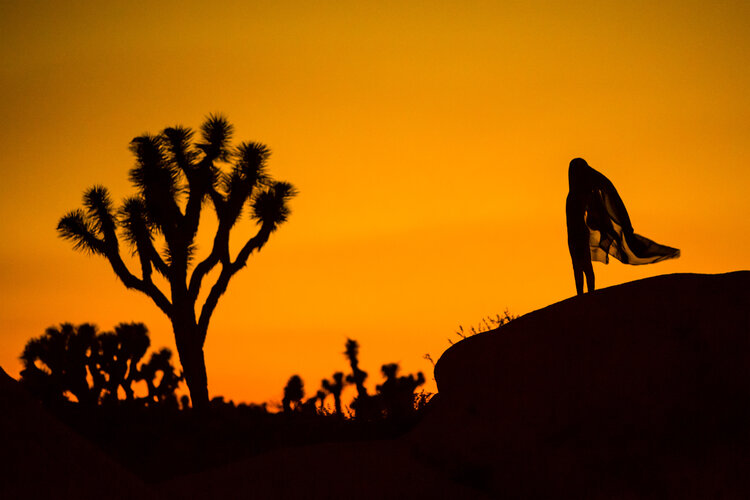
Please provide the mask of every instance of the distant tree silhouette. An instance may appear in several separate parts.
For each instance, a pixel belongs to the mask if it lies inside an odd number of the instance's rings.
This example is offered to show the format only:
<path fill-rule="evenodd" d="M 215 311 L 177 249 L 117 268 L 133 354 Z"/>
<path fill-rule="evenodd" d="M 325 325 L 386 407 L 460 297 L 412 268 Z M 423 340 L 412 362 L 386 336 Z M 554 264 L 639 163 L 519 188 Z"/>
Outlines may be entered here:
<path fill-rule="evenodd" d="M 126 287 L 143 292 L 167 315 L 172 323 L 177 349 L 194 406 L 205 407 L 209 401 L 203 348 L 211 317 L 231 278 L 244 267 L 251 253 L 262 248 L 271 235 L 289 216 L 288 201 L 297 193 L 290 183 L 272 181 L 265 170 L 270 151 L 265 145 L 255 142 L 244 142 L 235 148 L 230 146 L 232 127 L 224 116 L 210 115 L 201 127 L 200 141 L 193 141 L 194 132 L 189 128 L 178 126 L 164 129 L 160 134 L 139 136 L 131 141 L 130 148 L 137 159 L 129 177 L 138 194 L 125 200 L 119 210 L 114 209 L 109 192 L 103 186 L 94 186 L 85 192 L 83 200 L 84 209 L 73 210 L 61 218 L 57 227 L 59 235 L 73 242 L 74 249 L 105 257 L 118 277 Z M 193 267 L 196 246 L 195 241 L 203 208 L 210 204 L 217 215 L 218 225 L 209 255 Z M 229 243 L 231 231 L 247 205 L 250 217 L 260 225 L 258 232 L 246 241 L 234 259 L 230 255 Z M 127 267 L 121 255 L 120 236 L 133 249 L 140 266 L 140 278 Z M 203 280 L 219 264 L 221 269 L 199 312 L 196 307 Z M 169 282 L 169 294 L 160 290 L 152 278 L 154 270 Z M 164 239 L 163 251 L 156 250 L 156 238 Z M 227 173 L 219 168 L 219 163 L 232 163 Z"/>
<path fill-rule="evenodd" d="M 160 403 L 177 406 L 175 391 L 182 377 L 176 373 L 170 362 L 171 351 L 165 348 L 153 354 L 148 362 L 138 366 L 149 347 L 150 341 L 145 325 L 138 323 L 122 323 L 117 325 L 114 332 L 98 332 L 95 325 L 83 324 L 77 327 L 69 323 L 64 323 L 58 327 L 49 327 L 42 336 L 29 340 L 20 358 L 24 366 L 21 375 L 21 382 L 42 400 L 55 403 L 65 400 L 68 392 L 74 396 L 81 405 L 110 404 L 118 401 L 118 392 L 121 387 L 127 401 L 135 401 L 133 384 L 144 379 L 148 388 L 148 396 L 141 399 L 141 403 L 148 405 Z M 157 372 L 161 373 L 160 382 L 156 384 Z"/>
<path fill-rule="evenodd" d="M 130 401 L 134 399 L 132 384 L 137 381 L 143 379 L 142 373 L 136 368 L 150 346 L 150 341 L 145 325 L 138 323 L 123 323 L 116 326 L 114 332 L 105 332 L 97 335 L 98 348 L 92 352 L 98 369 L 90 370 L 94 381 L 94 385 L 98 395 L 100 385 L 103 390 L 105 400 L 114 401 L 118 400 L 118 388 L 122 388 L 126 396 L 126 400 Z"/>
<path fill-rule="evenodd" d="M 406 415 L 414 410 L 415 400 L 414 392 L 416 388 L 424 384 L 425 380 L 424 375 L 420 371 L 416 375 L 398 376 L 400 366 L 396 363 L 382 365 L 381 372 L 386 379 L 381 385 L 377 385 L 376 388 L 385 412 L 390 417 L 400 417 Z"/>
<path fill-rule="evenodd" d="M 302 413 L 309 415 L 315 415 L 320 414 L 324 412 L 324 401 L 326 396 L 326 392 L 322 390 L 318 390 L 315 395 L 304 401 L 301 405 L 301 409 Z"/>
<path fill-rule="evenodd" d="M 65 400 L 65 392 L 70 392 L 82 404 L 87 405 L 96 404 L 98 399 L 96 390 L 101 387 L 101 378 L 93 377 L 94 383 L 100 386 L 89 386 L 87 378 L 90 372 L 97 372 L 95 351 L 97 333 L 95 325 L 84 324 L 77 327 L 65 322 L 59 328 L 51 327 L 46 329 L 45 334 L 28 342 L 20 358 L 25 368 L 21 373 L 23 383 L 34 393 L 48 401 Z"/>
<path fill-rule="evenodd" d="M 284 389 L 284 396 L 282 401 L 284 412 L 289 413 L 300 408 L 301 401 L 304 397 L 304 385 L 302 380 L 299 375 L 293 375 L 288 381 Z"/>
<path fill-rule="evenodd" d="M 346 381 L 355 385 L 357 389 L 358 398 L 364 398 L 368 396 L 364 383 L 367 377 L 367 373 L 359 368 L 358 354 L 359 352 L 359 345 L 356 340 L 347 339 L 346 346 L 345 355 L 349 361 L 351 367 L 352 373 L 346 376 Z"/>
<path fill-rule="evenodd" d="M 341 394 L 345 384 L 344 379 L 344 374 L 341 372 L 335 372 L 333 376 L 332 380 L 324 379 L 322 381 L 322 387 L 327 393 L 333 395 L 334 401 L 335 415 L 342 416 Z"/>
<path fill-rule="evenodd" d="M 167 405 L 176 408 L 179 406 L 175 392 L 183 377 L 176 372 L 171 362 L 172 352 L 167 348 L 163 348 L 152 354 L 148 362 L 142 365 L 140 378 L 146 380 L 148 388 L 147 404 L 154 404 Z M 156 383 L 157 377 L 160 381 Z"/>
<path fill-rule="evenodd" d="M 431 395 L 423 393 L 416 395 L 415 390 L 426 382 L 422 372 L 399 377 L 399 363 L 382 364 L 381 371 L 385 379 L 383 383 L 376 386 L 376 394 L 370 395 L 363 384 L 368 374 L 359 368 L 359 345 L 355 340 L 347 339 L 345 354 L 353 371 L 346 378 L 342 372 L 334 373 L 332 379 L 322 379 L 322 390 L 313 397 L 301 403 L 302 395 L 294 407 L 306 414 L 325 414 L 324 400 L 328 394 L 334 396 L 334 414 L 343 417 L 341 395 L 347 383 L 357 385 L 358 394 L 350 404 L 355 418 L 367 421 L 378 420 L 384 418 L 401 418 L 423 407 L 429 402 Z M 290 378 L 284 393 L 283 407 L 286 413 L 292 410 L 291 404 L 293 401 L 288 394 L 300 395 L 296 391 L 298 374 Z M 504 324 L 513 318 L 507 311 L 504 318 L 498 316 L 497 323 Z M 485 323 L 489 326 L 493 320 L 489 319 Z M 320 400 L 320 408 L 315 407 Z"/>
<path fill-rule="evenodd" d="M 345 355 L 349 361 L 351 367 L 352 373 L 346 376 L 346 382 L 356 385 L 357 391 L 357 395 L 350 405 L 354 411 L 357 418 L 361 418 L 368 419 L 374 417 L 377 409 L 368 393 L 364 383 L 368 375 L 367 373 L 359 368 L 359 362 L 358 358 L 359 350 L 359 343 L 355 340 L 347 339 L 346 346 Z"/>

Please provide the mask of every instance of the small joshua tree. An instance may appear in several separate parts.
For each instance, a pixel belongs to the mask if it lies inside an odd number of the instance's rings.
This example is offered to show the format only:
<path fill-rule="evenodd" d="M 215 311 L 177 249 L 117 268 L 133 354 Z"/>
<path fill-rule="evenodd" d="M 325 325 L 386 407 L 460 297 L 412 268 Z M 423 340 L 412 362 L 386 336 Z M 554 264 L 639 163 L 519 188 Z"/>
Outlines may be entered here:
<path fill-rule="evenodd" d="M 354 411 L 357 418 L 361 418 L 368 419 L 377 416 L 377 406 L 368 393 L 364 383 L 368 375 L 367 373 L 359 368 L 359 362 L 358 358 L 359 350 L 359 345 L 356 340 L 347 339 L 346 346 L 345 355 L 349 361 L 352 372 L 346 378 L 347 382 L 355 385 L 357 389 L 357 395 L 351 403 L 351 407 Z"/>
<path fill-rule="evenodd" d="M 324 401 L 327 394 L 322 390 L 318 390 L 315 395 L 306 400 L 300 405 L 300 409 L 302 413 L 313 416 L 320 414 L 324 414 Z"/>
<path fill-rule="evenodd" d="M 172 351 L 167 348 L 163 348 L 152 354 L 148 362 L 142 365 L 140 378 L 146 381 L 148 388 L 147 404 L 150 405 L 156 404 L 167 405 L 177 408 L 178 404 L 175 392 L 183 377 L 176 372 L 171 362 Z M 160 371 L 161 375 L 158 385 L 156 383 L 157 375 Z"/>
<path fill-rule="evenodd" d="M 352 373 L 346 376 L 346 381 L 349 383 L 355 384 L 359 398 L 366 398 L 368 395 L 364 383 L 367 377 L 367 373 L 359 368 L 358 354 L 359 352 L 359 345 L 356 340 L 347 339 L 346 346 L 345 355 L 349 361 L 351 367 Z"/>
<path fill-rule="evenodd" d="M 75 249 L 105 257 L 123 284 L 148 296 L 171 321 L 179 356 L 194 407 L 202 408 L 208 406 L 207 378 L 203 348 L 212 315 L 231 278 L 244 267 L 250 254 L 261 249 L 272 234 L 289 217 L 288 201 L 297 193 L 290 183 L 272 181 L 267 172 L 266 164 L 271 152 L 265 145 L 255 142 L 244 142 L 235 148 L 230 145 L 232 127 L 225 117 L 212 115 L 202 125 L 199 140 L 195 142 L 193 129 L 180 126 L 166 128 L 157 135 L 144 134 L 132 140 L 129 147 L 137 159 L 129 177 L 137 190 L 136 195 L 127 199 L 116 210 L 106 187 L 95 186 L 84 192 L 83 209 L 73 210 L 60 219 L 57 229 L 60 236 L 71 241 Z M 210 254 L 193 267 L 196 247 L 196 237 L 203 209 L 210 206 L 217 216 L 218 224 Z M 257 233 L 247 239 L 235 257 L 231 257 L 229 246 L 230 234 L 244 210 L 260 225 Z M 122 257 L 121 242 L 122 237 L 134 252 L 140 267 L 140 276 L 129 269 Z M 218 264 L 220 271 L 202 306 L 197 302 L 204 279 Z M 154 271 L 164 277 L 169 285 L 169 291 L 161 291 L 152 278 Z M 231 165 L 227 173 L 218 166 L 222 163 Z M 163 241 L 163 249 L 158 249 L 157 240 Z"/>
<path fill-rule="evenodd" d="M 385 411 L 388 416 L 399 417 L 406 415 L 414 410 L 415 406 L 415 397 L 414 392 L 416 388 L 424 384 L 425 380 L 424 375 L 420 371 L 416 375 L 411 374 L 407 376 L 398 376 L 399 366 L 396 362 L 381 366 L 381 372 L 386 379 L 381 385 L 375 386 L 378 392 L 384 407 Z"/>
<path fill-rule="evenodd" d="M 332 381 L 327 379 L 322 379 L 322 387 L 328 394 L 332 394 L 334 398 L 335 415 L 342 416 L 341 394 L 345 384 L 344 379 L 344 374 L 341 372 L 335 372 Z"/>
<path fill-rule="evenodd" d="M 148 384 L 148 378 L 136 367 L 150 346 L 150 341 L 146 327 L 140 323 L 121 323 L 115 327 L 115 332 L 104 332 L 98 335 L 98 349 L 93 353 L 98 369 L 91 372 L 96 386 L 103 386 L 105 400 L 114 401 L 118 400 L 118 389 L 122 388 L 126 396 L 126 400 L 131 401 L 135 399 L 132 384 L 137 381 L 145 378 Z"/>
<path fill-rule="evenodd" d="M 24 368 L 21 373 L 21 382 L 32 392 L 45 401 L 61 401 L 65 399 L 65 394 L 70 393 L 83 405 L 92 405 L 97 403 L 102 384 L 103 377 L 98 376 L 95 344 L 98 333 L 95 325 L 85 324 L 76 327 L 68 322 L 57 327 L 47 328 L 44 335 L 30 340 L 26 345 L 21 356 Z M 93 385 L 89 385 L 87 378 L 90 373 L 97 375 L 92 377 Z"/>
<path fill-rule="evenodd" d="M 303 381 L 299 375 L 292 375 L 284 388 L 284 396 L 282 401 L 284 412 L 289 413 L 295 410 L 299 409 L 300 405 L 305 393 Z"/>

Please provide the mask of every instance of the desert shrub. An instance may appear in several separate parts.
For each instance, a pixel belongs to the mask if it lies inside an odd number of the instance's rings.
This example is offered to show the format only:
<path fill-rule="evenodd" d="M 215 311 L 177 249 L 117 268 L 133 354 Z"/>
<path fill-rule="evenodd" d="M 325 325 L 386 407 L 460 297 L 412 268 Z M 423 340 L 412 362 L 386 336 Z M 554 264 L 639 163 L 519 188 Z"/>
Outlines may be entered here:
<path fill-rule="evenodd" d="M 512 315 L 509 312 L 507 308 L 502 314 L 497 314 L 494 316 L 488 316 L 483 318 L 476 327 L 472 325 L 467 331 L 460 324 L 455 334 L 462 339 L 481 333 L 497 329 L 505 325 L 511 321 L 518 318 L 518 316 Z M 448 341 L 451 345 L 455 343 L 455 340 L 449 338 Z"/>

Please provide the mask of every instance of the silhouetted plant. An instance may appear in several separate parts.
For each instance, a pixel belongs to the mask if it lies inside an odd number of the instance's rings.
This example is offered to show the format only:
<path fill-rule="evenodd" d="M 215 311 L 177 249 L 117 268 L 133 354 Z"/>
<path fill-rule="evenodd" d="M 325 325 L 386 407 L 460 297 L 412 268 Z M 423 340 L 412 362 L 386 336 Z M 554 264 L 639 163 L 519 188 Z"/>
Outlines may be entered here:
<path fill-rule="evenodd" d="M 304 397 L 304 385 L 302 380 L 299 375 L 293 375 L 288 381 L 284 389 L 284 396 L 282 400 L 283 410 L 288 413 L 298 409 L 301 405 L 301 401 Z"/>
<path fill-rule="evenodd" d="M 424 384 L 425 380 L 424 376 L 421 371 L 415 375 L 411 374 L 406 376 L 398 376 L 399 366 L 396 362 L 381 366 L 381 371 L 386 380 L 380 385 L 376 386 L 377 391 L 382 403 L 385 414 L 390 417 L 401 417 L 415 410 L 415 396 L 414 392 L 416 388 Z"/>
<path fill-rule="evenodd" d="M 358 398 L 363 398 L 368 396 L 364 383 L 367 377 L 367 373 L 359 368 L 358 354 L 359 352 L 359 345 L 356 340 L 347 339 L 346 346 L 345 355 L 349 361 L 351 367 L 352 373 L 346 376 L 346 380 L 347 382 L 356 386 Z"/>
<path fill-rule="evenodd" d="M 345 384 L 344 379 L 344 374 L 341 372 L 335 372 L 333 376 L 332 380 L 324 379 L 322 381 L 322 387 L 327 393 L 333 395 L 334 399 L 334 403 L 335 415 L 342 416 L 341 394 Z"/>
<path fill-rule="evenodd" d="M 427 407 L 434 395 L 433 393 L 428 393 L 424 391 L 420 391 L 419 393 L 414 395 L 414 410 L 418 411 L 422 410 Z"/>
<path fill-rule="evenodd" d="M 360 369 L 358 360 L 359 346 L 355 340 L 347 339 L 345 353 L 353 372 L 345 378 L 342 372 L 336 372 L 331 379 L 322 379 L 322 392 L 302 403 L 298 403 L 297 408 L 302 407 L 302 411 L 307 414 L 327 414 L 324 404 L 325 397 L 330 394 L 334 396 L 334 415 L 343 416 L 341 394 L 347 383 L 357 385 L 358 393 L 350 405 L 356 418 L 367 421 L 380 419 L 384 417 L 402 417 L 419 410 L 426 406 L 432 395 L 428 393 L 415 394 L 415 390 L 426 382 L 422 372 L 399 377 L 399 365 L 395 363 L 385 364 L 380 369 L 386 381 L 376 387 L 376 394 L 370 395 L 364 385 L 367 373 Z M 284 411 L 288 412 L 292 409 L 286 393 L 297 375 L 289 379 L 283 402 Z M 320 408 L 316 410 L 316 404 L 320 400 Z"/>
<path fill-rule="evenodd" d="M 288 201 L 297 193 L 290 183 L 272 181 L 265 170 L 270 151 L 264 144 L 246 141 L 235 148 L 230 146 L 232 127 L 224 116 L 210 115 L 202 125 L 200 140 L 194 142 L 192 129 L 180 126 L 167 128 L 157 135 L 146 134 L 131 140 L 130 148 L 136 158 L 136 164 L 130 171 L 130 178 L 138 194 L 125 200 L 119 210 L 115 210 L 109 192 L 103 186 L 94 186 L 85 192 L 83 200 L 84 209 L 73 210 L 61 218 L 57 227 L 59 235 L 73 242 L 74 249 L 105 257 L 125 287 L 137 290 L 150 297 L 171 321 L 179 356 L 194 406 L 205 407 L 208 403 L 207 378 L 203 348 L 211 317 L 231 278 L 244 267 L 251 253 L 262 248 L 271 235 L 289 217 Z M 218 225 L 210 254 L 193 268 L 197 235 L 202 209 L 210 203 L 216 213 Z M 260 225 L 258 232 L 246 241 L 234 259 L 230 255 L 229 245 L 230 233 L 247 205 L 251 218 Z M 136 276 L 121 258 L 120 237 L 124 238 L 137 256 L 140 267 L 140 277 Z M 221 269 L 199 312 L 196 306 L 203 280 L 219 264 Z M 169 294 L 161 291 L 152 278 L 154 270 L 167 279 L 170 289 Z M 232 163 L 229 173 L 222 171 L 218 163 Z M 165 245 L 162 251 L 157 250 L 156 238 L 163 239 Z"/>
<path fill-rule="evenodd" d="M 77 327 L 65 322 L 59 328 L 53 327 L 47 328 L 43 336 L 29 340 L 20 358 L 25 368 L 21 373 L 23 383 L 32 392 L 47 401 L 63 401 L 67 392 L 71 393 L 81 404 L 87 405 L 96 404 L 98 400 L 98 391 L 102 388 L 101 379 L 95 376 L 93 380 L 97 385 L 90 386 L 87 380 L 88 374 L 97 372 L 96 361 L 96 326 L 89 324 L 84 324 Z"/>
<path fill-rule="evenodd" d="M 315 395 L 304 401 L 301 405 L 301 410 L 303 414 L 309 415 L 325 414 L 324 401 L 327 394 L 322 390 L 318 390 Z"/>
<path fill-rule="evenodd" d="M 138 323 L 121 323 L 115 327 L 115 331 L 98 333 L 94 325 L 84 324 L 77 327 L 69 323 L 63 323 L 59 328 L 49 327 L 43 336 L 29 340 L 21 356 L 24 367 L 21 373 L 21 382 L 33 393 L 46 402 L 59 402 L 66 399 L 66 394 L 71 393 L 82 406 L 118 402 L 118 391 L 122 387 L 126 400 L 135 401 L 132 384 L 145 379 L 148 389 L 148 396 L 141 399 L 141 403 L 148 405 L 159 403 L 176 405 L 175 391 L 182 377 L 176 373 L 170 362 L 171 351 L 165 348 L 152 355 L 149 361 L 138 366 L 149 347 L 150 341 L 145 325 Z M 159 383 L 155 382 L 158 371 L 161 375 Z"/>
<path fill-rule="evenodd" d="M 171 362 L 172 352 L 167 348 L 163 348 L 152 354 L 148 362 L 142 365 L 140 379 L 144 379 L 147 383 L 148 389 L 147 403 L 152 404 L 168 405 L 175 408 L 178 408 L 177 398 L 175 393 L 183 377 L 176 372 Z M 158 378 L 159 382 L 155 383 Z"/>
<path fill-rule="evenodd" d="M 463 326 L 459 325 L 459 329 L 454 333 L 462 339 L 481 333 L 493 330 L 501 327 L 518 317 L 509 313 L 507 308 L 502 315 L 496 313 L 495 317 L 490 316 L 484 317 L 476 327 L 472 327 L 467 331 L 464 330 Z M 450 345 L 454 344 L 453 340 L 449 338 L 448 341 Z"/>
<path fill-rule="evenodd" d="M 103 332 L 97 336 L 97 348 L 92 353 L 98 369 L 90 371 L 94 380 L 94 387 L 104 389 L 103 399 L 111 401 L 118 401 L 118 389 L 122 388 L 126 396 L 126 400 L 130 401 L 134 399 L 132 384 L 144 378 L 137 367 L 150 345 L 150 340 L 145 325 L 138 323 L 121 323 L 115 327 L 115 332 Z"/>
<path fill-rule="evenodd" d="M 357 418 L 370 419 L 377 411 L 371 397 L 368 393 L 364 383 L 368 375 L 367 373 L 359 368 L 359 362 L 358 358 L 359 350 L 359 345 L 356 340 L 347 339 L 346 346 L 345 355 L 349 361 L 352 373 L 346 376 L 346 382 L 356 385 L 357 391 L 357 395 L 350 405 Z"/>

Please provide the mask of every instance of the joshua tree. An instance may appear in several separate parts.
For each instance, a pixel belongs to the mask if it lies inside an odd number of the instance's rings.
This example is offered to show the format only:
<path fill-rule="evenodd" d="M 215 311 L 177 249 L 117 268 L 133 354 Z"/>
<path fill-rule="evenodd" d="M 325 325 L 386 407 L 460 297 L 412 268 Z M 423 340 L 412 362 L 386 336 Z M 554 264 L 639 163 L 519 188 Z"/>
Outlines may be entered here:
<path fill-rule="evenodd" d="M 329 381 L 328 379 L 322 379 L 322 388 L 328 393 L 333 395 L 334 401 L 335 413 L 340 416 L 342 415 L 341 398 L 341 394 L 345 384 L 344 381 L 344 376 L 342 372 L 337 372 L 333 374 L 333 381 Z"/>
<path fill-rule="evenodd" d="M 347 338 L 345 355 L 348 359 L 351 367 L 352 373 L 346 377 L 346 382 L 355 384 L 359 398 L 366 398 L 368 395 L 364 383 L 367 377 L 367 373 L 359 368 L 358 354 L 359 350 L 359 346 L 356 340 L 348 339 Z"/>
<path fill-rule="evenodd" d="M 77 327 L 66 322 L 58 328 L 52 327 L 46 329 L 45 334 L 40 337 L 32 339 L 27 343 L 21 356 L 24 369 L 21 373 L 23 382 L 30 390 L 46 401 L 65 400 L 64 394 L 69 391 L 83 405 L 97 404 L 98 399 L 98 390 L 101 386 L 102 377 L 93 376 L 93 387 L 88 385 L 87 376 L 97 372 L 95 358 L 92 354 L 97 335 L 96 326 L 89 324 L 83 324 Z"/>
<path fill-rule="evenodd" d="M 418 372 L 417 375 L 398 376 L 399 368 L 398 363 L 382 364 L 381 371 L 386 380 L 380 385 L 376 386 L 386 412 L 390 416 L 400 417 L 406 415 L 414 410 L 414 390 L 426 381 L 422 372 Z"/>
<path fill-rule="evenodd" d="M 282 401 L 284 412 L 290 413 L 293 409 L 291 404 L 294 403 L 294 410 L 298 409 L 301 405 L 301 401 L 304 397 L 304 385 L 302 380 L 299 375 L 292 375 L 284 388 L 284 396 Z"/>
<path fill-rule="evenodd" d="M 172 351 L 167 348 L 163 348 L 152 354 L 148 362 L 143 364 L 140 370 L 141 373 L 140 378 L 145 380 L 148 387 L 148 393 L 147 404 L 166 404 L 176 408 L 178 406 L 175 392 L 183 376 L 176 373 L 171 362 Z M 162 375 L 158 384 L 155 383 L 159 371 Z"/>
<path fill-rule="evenodd" d="M 105 257 L 118 277 L 126 287 L 140 291 L 149 297 L 171 320 L 179 357 L 194 406 L 205 407 L 208 403 L 207 377 L 203 349 L 211 317 L 231 278 L 244 267 L 251 253 L 262 248 L 273 231 L 289 217 L 288 201 L 297 193 L 290 183 L 272 181 L 265 170 L 270 151 L 264 144 L 246 141 L 234 149 L 230 144 L 232 127 L 224 116 L 210 115 L 201 127 L 200 141 L 193 141 L 193 130 L 180 126 L 167 128 L 157 135 L 142 135 L 132 140 L 129 147 L 137 159 L 129 177 L 138 194 L 125 200 L 119 210 L 115 210 L 109 192 L 103 186 L 94 186 L 86 191 L 83 198 L 84 209 L 73 210 L 60 219 L 57 229 L 60 236 L 73 242 L 75 249 Z M 210 205 L 216 213 L 218 226 L 210 253 L 193 267 L 197 235 L 202 209 Z M 231 258 L 229 246 L 230 233 L 247 205 L 250 217 L 260 225 L 255 235 L 247 239 L 235 257 Z M 131 271 L 121 257 L 120 238 L 124 239 L 134 251 L 140 266 L 140 278 Z M 203 304 L 196 304 L 203 280 L 218 264 L 221 269 Z M 168 292 L 159 289 L 152 278 L 154 270 L 165 278 L 170 286 Z M 219 168 L 219 163 L 232 164 L 227 173 Z M 163 251 L 157 250 L 156 238 L 164 241 Z"/>
<path fill-rule="evenodd" d="M 302 413 L 309 415 L 316 415 L 319 413 L 323 413 L 324 407 L 324 401 L 327 394 L 322 390 L 318 390 L 316 394 L 303 402 L 300 406 Z"/>
<path fill-rule="evenodd" d="M 21 356 L 24 367 L 21 373 L 21 382 L 45 402 L 57 402 L 65 400 L 65 392 L 70 392 L 83 405 L 112 403 L 118 401 L 118 389 L 122 387 L 127 401 L 135 401 L 132 383 L 145 380 L 148 387 L 148 396 L 139 402 L 147 404 L 162 403 L 176 403 L 175 391 L 182 377 L 176 373 L 170 362 L 171 351 L 165 348 L 152 355 L 149 361 L 138 366 L 150 344 L 147 327 L 140 323 L 122 323 L 116 326 L 115 331 L 99 333 L 95 325 L 83 324 L 77 327 L 66 322 L 58 327 L 49 327 L 42 336 L 32 339 L 27 343 Z M 155 384 L 157 371 L 163 372 L 159 385 Z"/>
<path fill-rule="evenodd" d="M 103 332 L 97 336 L 98 347 L 93 354 L 98 369 L 91 371 L 95 387 L 100 387 L 105 390 L 104 399 L 115 402 L 118 398 L 118 388 L 122 387 L 128 401 L 132 401 L 134 397 L 132 383 L 144 378 L 137 366 L 150 346 L 150 341 L 146 327 L 141 323 L 121 323 L 115 327 L 115 332 Z M 146 377 L 148 384 L 150 378 Z"/>
<path fill-rule="evenodd" d="M 348 358 L 351 367 L 352 373 L 346 376 L 346 382 L 356 385 L 357 391 L 357 395 L 351 403 L 351 407 L 354 411 L 357 418 L 371 418 L 377 410 L 364 384 L 368 374 L 359 368 L 359 362 L 358 358 L 359 348 L 357 341 L 351 339 L 347 339 L 344 355 Z"/>

